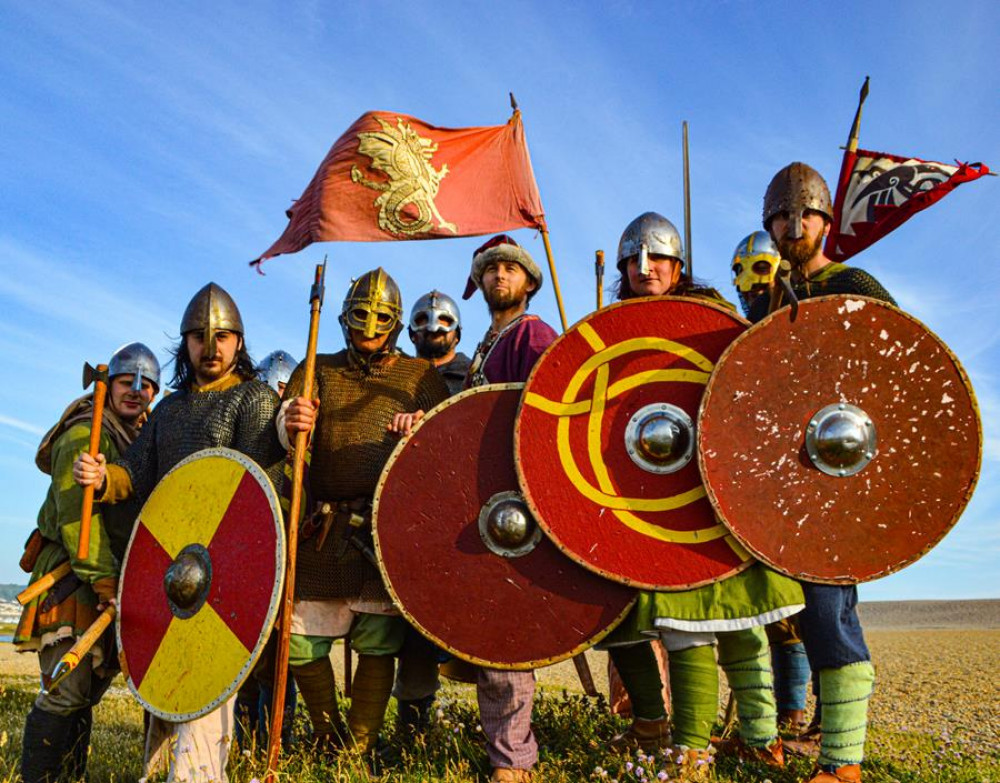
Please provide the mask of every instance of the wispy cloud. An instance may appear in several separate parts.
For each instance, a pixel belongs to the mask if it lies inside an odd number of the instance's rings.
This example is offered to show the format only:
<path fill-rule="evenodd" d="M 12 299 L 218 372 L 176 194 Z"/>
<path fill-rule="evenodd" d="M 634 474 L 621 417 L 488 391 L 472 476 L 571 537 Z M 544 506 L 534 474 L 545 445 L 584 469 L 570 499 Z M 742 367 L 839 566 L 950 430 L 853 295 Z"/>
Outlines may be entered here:
<path fill-rule="evenodd" d="M 37 435 L 43 435 L 46 430 L 31 423 L 12 417 L 0 413 L 0 425 L 4 425 L 21 431 Z"/>

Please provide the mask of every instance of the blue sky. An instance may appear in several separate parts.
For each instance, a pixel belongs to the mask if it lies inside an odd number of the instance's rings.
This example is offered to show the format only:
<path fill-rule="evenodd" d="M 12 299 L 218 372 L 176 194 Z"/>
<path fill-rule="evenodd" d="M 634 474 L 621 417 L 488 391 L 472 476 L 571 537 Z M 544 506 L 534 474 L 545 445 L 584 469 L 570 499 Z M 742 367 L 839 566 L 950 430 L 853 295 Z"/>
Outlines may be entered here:
<path fill-rule="evenodd" d="M 321 350 L 339 350 L 342 338 L 334 316 L 350 276 L 382 263 L 401 283 L 406 306 L 430 287 L 460 294 L 477 241 L 321 244 L 268 263 L 261 277 L 246 266 L 285 228 L 284 210 L 301 192 L 332 143 L 363 110 L 395 110 L 444 126 L 499 124 L 509 117 L 508 90 L 519 99 L 570 321 L 593 309 L 593 250 L 614 254 L 622 228 L 636 215 L 651 208 L 682 224 L 680 121 L 690 121 L 695 271 L 729 293 L 728 265 L 735 243 L 759 225 L 762 194 L 773 172 L 794 159 L 807 161 L 834 181 L 862 78 L 873 77 L 860 139 L 863 147 L 939 160 L 984 160 L 1000 169 L 1000 71 L 996 50 L 1000 16 L 998 4 L 909 2 L 872 8 L 866 4 L 721 3 L 437 4 L 288 2 L 278 3 L 3 3 L 0 8 L 0 351 L 7 381 L 0 387 L 0 552 L 0 581 L 24 581 L 15 563 L 47 485 L 32 460 L 39 438 L 79 389 L 81 363 L 104 361 L 120 343 L 141 339 L 165 357 L 188 299 L 210 279 L 231 291 L 242 309 L 251 351 L 258 358 L 277 347 L 303 354 L 308 316 L 307 296 L 313 264 L 329 253 L 328 302 L 320 338 Z M 983 414 L 985 446 L 982 480 L 964 517 L 943 543 L 915 566 L 862 588 L 863 599 L 1000 597 L 1000 391 L 999 182 L 993 178 L 965 186 L 855 259 L 954 349 L 972 378 Z M 470 353 L 487 322 L 479 299 L 464 305 L 464 349 Z M 553 325 L 558 319 L 550 288 L 536 298 L 534 308 Z M 524 230 L 516 235 L 540 261 L 544 254 L 539 236 Z"/>

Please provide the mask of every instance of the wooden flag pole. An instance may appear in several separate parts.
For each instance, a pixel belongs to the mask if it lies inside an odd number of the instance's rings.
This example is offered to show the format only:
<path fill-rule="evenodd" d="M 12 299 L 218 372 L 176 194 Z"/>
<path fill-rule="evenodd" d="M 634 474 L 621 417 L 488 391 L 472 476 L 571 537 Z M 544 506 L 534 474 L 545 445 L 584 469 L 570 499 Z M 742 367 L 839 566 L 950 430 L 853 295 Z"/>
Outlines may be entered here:
<path fill-rule="evenodd" d="M 108 365 L 100 363 L 95 369 L 86 364 L 84 370 L 84 388 L 88 387 L 92 379 L 95 385 L 93 401 L 93 413 L 88 454 L 95 458 L 99 452 L 100 439 L 103 420 L 103 410 L 107 391 Z M 91 524 L 95 486 L 89 485 L 84 488 L 81 515 L 81 521 L 77 552 L 77 560 L 84 560 L 89 556 Z"/>
<path fill-rule="evenodd" d="M 543 224 L 540 229 L 543 240 L 556 299 L 560 317 L 562 328 L 564 332 L 568 329 L 568 322 L 566 317 L 560 288 L 547 228 Z M 516 99 L 511 91 L 509 94 L 511 108 L 515 113 L 519 112 L 519 108 Z"/>
<path fill-rule="evenodd" d="M 302 504 L 305 457 L 309 432 L 298 432 L 295 437 L 290 508 L 287 524 L 286 551 L 286 569 L 283 601 L 280 618 L 280 633 L 277 645 L 268 749 L 268 757 L 266 783 L 273 783 L 280 750 L 289 659 L 289 647 L 295 590 L 295 575 L 299 518 Z M 304 373 L 303 394 L 311 396 L 314 382 L 319 325 L 324 292 L 326 261 L 324 257 L 324 262 L 316 267 L 314 281 L 310 294 L 310 322 Z"/>
<path fill-rule="evenodd" d="M 543 240 L 556 299 L 563 331 L 567 331 L 568 327 L 568 322 L 565 313 L 562 297 L 548 233 L 547 228 L 542 228 L 541 233 Z"/>

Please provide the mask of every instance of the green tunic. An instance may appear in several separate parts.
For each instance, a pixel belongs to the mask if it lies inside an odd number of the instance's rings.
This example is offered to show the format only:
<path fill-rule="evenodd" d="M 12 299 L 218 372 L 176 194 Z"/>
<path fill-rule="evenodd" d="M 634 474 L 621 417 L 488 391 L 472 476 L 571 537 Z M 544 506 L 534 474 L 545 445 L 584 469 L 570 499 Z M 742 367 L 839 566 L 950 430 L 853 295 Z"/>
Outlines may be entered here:
<path fill-rule="evenodd" d="M 758 562 L 740 573 L 717 582 L 688 590 L 665 592 L 642 591 L 634 608 L 620 625 L 600 644 L 600 648 L 633 644 L 657 635 L 660 631 L 719 632 L 739 630 L 772 623 L 803 610 L 805 602 L 801 586 L 797 581 L 778 573 Z M 714 289 L 697 287 L 684 291 L 684 295 L 735 308 Z"/>
<path fill-rule="evenodd" d="M 51 481 L 46 498 L 38 514 L 37 527 L 46 541 L 35 563 L 29 583 L 33 583 L 68 559 L 75 575 L 84 582 L 72 595 L 43 613 L 40 608 L 49 592 L 44 592 L 24 607 L 14 640 L 19 651 L 35 650 L 66 637 L 80 635 L 96 618 L 97 597 L 92 587 L 94 583 L 105 580 L 115 581 L 119 567 L 112 549 L 112 534 L 100 504 L 95 503 L 91 523 L 89 552 L 86 558 L 77 558 L 77 549 L 80 535 L 83 490 L 72 478 L 72 465 L 77 456 L 89 448 L 91 426 L 89 422 L 78 422 L 67 429 L 53 442 L 51 458 Z M 102 430 L 99 450 L 110 461 L 118 458 L 119 453 L 112 439 Z M 128 529 L 114 530 L 114 539 L 127 541 Z M 121 520 L 119 527 L 128 526 Z"/>

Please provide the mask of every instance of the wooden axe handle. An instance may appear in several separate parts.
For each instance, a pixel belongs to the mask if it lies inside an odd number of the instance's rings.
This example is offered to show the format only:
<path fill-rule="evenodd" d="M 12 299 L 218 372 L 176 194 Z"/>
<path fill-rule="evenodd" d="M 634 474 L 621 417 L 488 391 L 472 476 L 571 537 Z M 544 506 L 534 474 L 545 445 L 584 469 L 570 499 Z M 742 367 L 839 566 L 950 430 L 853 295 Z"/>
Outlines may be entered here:
<path fill-rule="evenodd" d="M 58 581 L 71 572 L 70 562 L 66 561 L 30 585 L 17 596 L 18 603 L 23 606 L 39 595 L 52 587 Z"/>
<path fill-rule="evenodd" d="M 108 365 L 98 365 L 93 402 L 93 416 L 90 436 L 89 455 L 95 458 L 99 452 L 100 437 L 103 420 L 103 412 L 107 389 L 106 374 L 108 369 Z M 79 539 L 77 551 L 77 560 L 83 560 L 89 556 L 91 521 L 95 488 L 87 485 L 84 490 L 81 514 L 81 522 Z"/>

